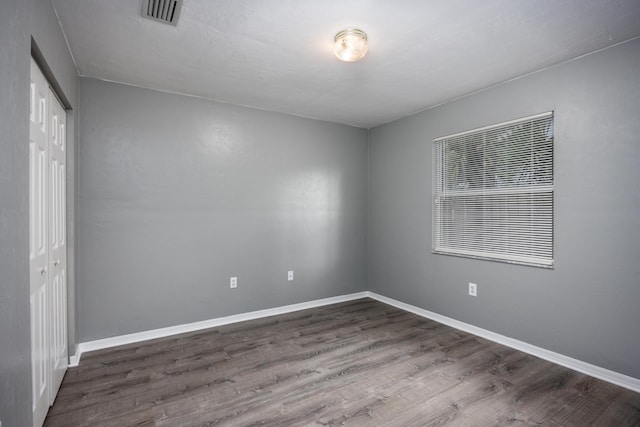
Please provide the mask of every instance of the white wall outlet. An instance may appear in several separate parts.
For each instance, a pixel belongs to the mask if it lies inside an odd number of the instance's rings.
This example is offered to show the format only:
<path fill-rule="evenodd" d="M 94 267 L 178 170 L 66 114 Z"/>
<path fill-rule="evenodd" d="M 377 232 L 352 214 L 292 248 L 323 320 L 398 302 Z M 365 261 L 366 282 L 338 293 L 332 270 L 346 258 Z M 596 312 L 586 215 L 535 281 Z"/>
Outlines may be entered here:
<path fill-rule="evenodd" d="M 469 291 L 468 291 L 470 296 L 477 296 L 477 284 L 473 283 L 469 283 Z"/>
<path fill-rule="evenodd" d="M 237 288 L 237 277 L 231 277 L 230 280 L 230 288 Z"/>
<path fill-rule="evenodd" d="M 288 275 L 287 277 L 288 281 L 293 281 L 294 277 L 294 271 L 292 270 L 290 271 L 288 271 Z"/>

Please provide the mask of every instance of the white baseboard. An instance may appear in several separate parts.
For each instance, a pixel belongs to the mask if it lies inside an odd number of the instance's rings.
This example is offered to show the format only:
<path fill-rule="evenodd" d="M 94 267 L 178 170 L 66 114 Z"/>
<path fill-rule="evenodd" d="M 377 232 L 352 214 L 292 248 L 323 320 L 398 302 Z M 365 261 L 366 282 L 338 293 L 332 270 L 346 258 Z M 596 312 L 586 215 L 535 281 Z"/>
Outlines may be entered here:
<path fill-rule="evenodd" d="M 527 353 L 540 358 L 588 375 L 640 393 L 640 379 L 635 378 L 551 351 L 484 329 L 426 310 L 371 292 L 366 292 L 367 296 L 371 298 L 403 310 L 438 322 L 469 333 Z"/>
<path fill-rule="evenodd" d="M 343 302 L 365 298 L 368 296 L 367 291 L 327 298 L 301 303 L 250 312 L 207 320 L 146 331 L 80 343 L 77 347 L 76 354 L 69 358 L 69 367 L 73 367 L 78 366 L 83 353 L 112 347 L 166 337 L 178 334 L 212 328 L 234 323 L 288 313 Z"/>
<path fill-rule="evenodd" d="M 469 324 L 372 292 L 365 291 L 356 293 L 250 312 L 202 321 L 135 333 L 81 343 L 77 347 L 76 354 L 70 357 L 69 367 L 78 366 L 82 353 L 133 343 L 216 327 L 244 321 L 257 319 L 312 308 L 364 298 L 371 298 L 397 308 L 498 343 L 513 348 L 554 363 L 640 393 L 640 380 L 620 373 L 591 364 L 557 353 Z"/>
<path fill-rule="evenodd" d="M 75 355 L 69 356 L 69 360 L 68 367 L 74 367 L 78 366 L 81 353 L 80 354 L 79 349 L 77 349 Z"/>

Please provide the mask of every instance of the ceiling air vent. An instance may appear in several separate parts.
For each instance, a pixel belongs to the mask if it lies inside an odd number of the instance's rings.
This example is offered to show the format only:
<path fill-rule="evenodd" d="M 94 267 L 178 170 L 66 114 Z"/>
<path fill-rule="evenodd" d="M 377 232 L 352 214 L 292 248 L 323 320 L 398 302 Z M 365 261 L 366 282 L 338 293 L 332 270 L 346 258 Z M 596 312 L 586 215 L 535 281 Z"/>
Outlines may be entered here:
<path fill-rule="evenodd" d="M 143 0 L 142 5 L 142 16 L 151 19 L 176 26 L 182 6 L 183 0 Z"/>

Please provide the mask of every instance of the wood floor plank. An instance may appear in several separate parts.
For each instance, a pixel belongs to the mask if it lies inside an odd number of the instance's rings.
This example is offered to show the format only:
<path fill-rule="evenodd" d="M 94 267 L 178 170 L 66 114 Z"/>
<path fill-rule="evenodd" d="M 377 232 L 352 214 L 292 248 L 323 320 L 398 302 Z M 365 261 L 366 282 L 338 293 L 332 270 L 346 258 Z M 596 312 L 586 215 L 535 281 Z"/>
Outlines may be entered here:
<path fill-rule="evenodd" d="M 84 355 L 79 366 L 68 371 L 56 400 L 45 422 L 46 427 L 121 426 L 295 426 L 318 425 L 391 426 L 640 426 L 640 395 L 518 351 L 368 299 L 358 300 L 98 351 Z"/>

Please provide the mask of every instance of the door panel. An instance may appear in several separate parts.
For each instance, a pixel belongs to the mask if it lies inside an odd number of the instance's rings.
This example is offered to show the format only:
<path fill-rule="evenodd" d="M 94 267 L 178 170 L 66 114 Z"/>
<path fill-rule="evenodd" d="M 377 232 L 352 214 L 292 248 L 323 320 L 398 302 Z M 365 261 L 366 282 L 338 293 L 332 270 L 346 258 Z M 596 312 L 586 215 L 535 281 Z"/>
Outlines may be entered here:
<path fill-rule="evenodd" d="M 66 113 L 53 92 L 49 91 L 50 120 L 49 151 L 50 182 L 49 239 L 49 272 L 51 302 L 50 307 L 51 367 L 52 380 L 50 390 L 52 403 L 59 388 L 68 364 L 66 325 L 67 316 L 66 301 L 66 249 L 65 226 L 66 218 L 65 191 L 66 187 L 65 164 L 66 159 L 65 146 L 65 129 Z"/>
<path fill-rule="evenodd" d="M 47 286 L 42 286 L 30 296 L 31 320 L 31 333 L 33 376 L 33 399 L 34 425 L 42 425 L 48 408 L 48 384 L 49 370 L 47 354 L 47 342 L 45 333 L 47 320 L 46 304 L 47 298 Z"/>
<path fill-rule="evenodd" d="M 66 114 L 64 108 L 56 98 L 39 68 L 32 59 L 31 68 L 29 160 L 30 211 L 29 215 L 30 269 L 30 304 L 32 363 L 32 405 L 34 427 L 42 426 L 49 407 L 53 402 L 68 366 L 67 341 L 66 210 Z"/>
<path fill-rule="evenodd" d="M 31 74 L 30 133 L 29 143 L 30 191 L 30 308 L 31 325 L 33 412 L 34 426 L 41 426 L 46 416 L 50 401 L 50 375 L 48 306 L 49 302 L 48 287 L 48 205 L 47 197 L 49 184 L 48 163 L 48 83 L 32 59 Z"/>

